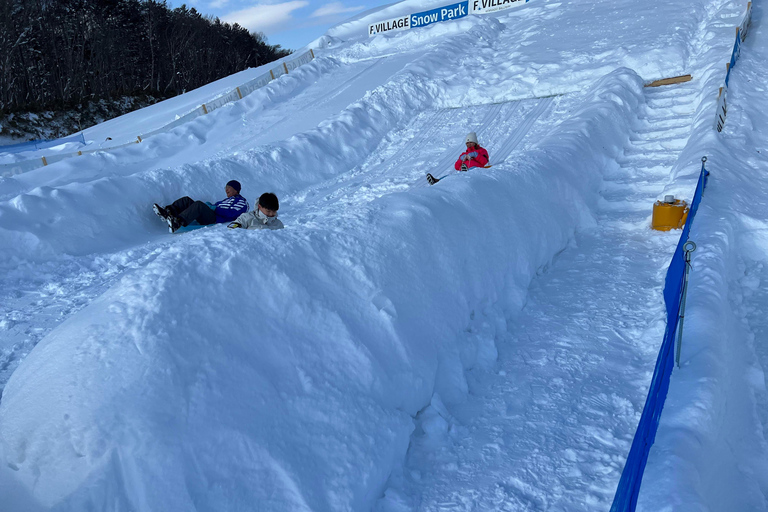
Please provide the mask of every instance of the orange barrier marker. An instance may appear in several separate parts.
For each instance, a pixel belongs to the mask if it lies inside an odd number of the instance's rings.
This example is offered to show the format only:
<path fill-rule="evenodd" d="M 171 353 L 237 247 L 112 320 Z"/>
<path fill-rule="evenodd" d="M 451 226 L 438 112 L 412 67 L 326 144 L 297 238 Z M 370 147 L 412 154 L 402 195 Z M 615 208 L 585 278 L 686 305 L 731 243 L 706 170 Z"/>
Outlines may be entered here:
<path fill-rule="evenodd" d="M 665 196 L 665 201 L 656 201 L 653 206 L 652 225 L 652 229 L 662 231 L 668 231 L 672 229 L 678 229 L 682 228 L 686 221 L 689 210 L 688 204 L 684 201 L 679 199 L 675 199 L 674 196 Z"/>

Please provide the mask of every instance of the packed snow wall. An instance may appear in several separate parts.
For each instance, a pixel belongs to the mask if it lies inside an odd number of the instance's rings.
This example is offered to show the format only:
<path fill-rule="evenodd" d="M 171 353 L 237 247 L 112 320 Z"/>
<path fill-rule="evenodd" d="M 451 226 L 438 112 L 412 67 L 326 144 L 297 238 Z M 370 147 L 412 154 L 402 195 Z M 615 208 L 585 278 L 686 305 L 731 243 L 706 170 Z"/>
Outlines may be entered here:
<path fill-rule="evenodd" d="M 373 506 L 392 468 L 402 463 L 416 415 L 437 394 L 447 400 L 461 400 L 467 391 L 463 370 L 494 361 L 495 349 L 478 338 L 456 336 L 470 325 L 491 337 L 505 326 L 485 321 L 492 309 L 519 309 L 534 273 L 566 245 L 574 230 L 589 223 L 604 169 L 614 164 L 642 95 L 642 80 L 633 72 L 623 68 L 598 81 L 573 113 L 520 162 L 502 164 L 482 174 L 456 177 L 436 187 L 391 194 L 354 209 L 338 209 L 336 216 L 309 218 L 280 232 L 258 233 L 211 230 L 186 236 L 170 246 L 158 249 L 148 261 L 46 337 L 10 378 L 0 406 L 0 427 L 6 456 L 18 479 L 44 507 L 76 511 L 106 503 L 138 509 L 213 510 L 247 508 L 255 502 L 274 510 L 359 510 Z M 324 148 L 328 131 L 305 141 L 308 153 Z"/>

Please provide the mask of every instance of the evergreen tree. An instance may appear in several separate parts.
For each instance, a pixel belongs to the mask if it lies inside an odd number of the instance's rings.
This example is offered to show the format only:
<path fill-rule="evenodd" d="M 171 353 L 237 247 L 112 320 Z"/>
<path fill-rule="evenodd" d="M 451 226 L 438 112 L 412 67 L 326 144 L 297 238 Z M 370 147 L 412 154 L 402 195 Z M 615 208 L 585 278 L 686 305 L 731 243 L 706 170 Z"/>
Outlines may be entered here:
<path fill-rule="evenodd" d="M 196 88 L 246 68 L 259 66 L 291 53 L 278 46 L 266 44 L 262 34 L 252 34 L 242 27 L 221 22 L 218 18 L 203 16 L 193 8 L 181 7 L 170 9 L 164 0 L 1 0 L 0 5 L 0 113 L 46 109 L 62 109 L 86 101 L 141 94 L 168 97 Z"/>

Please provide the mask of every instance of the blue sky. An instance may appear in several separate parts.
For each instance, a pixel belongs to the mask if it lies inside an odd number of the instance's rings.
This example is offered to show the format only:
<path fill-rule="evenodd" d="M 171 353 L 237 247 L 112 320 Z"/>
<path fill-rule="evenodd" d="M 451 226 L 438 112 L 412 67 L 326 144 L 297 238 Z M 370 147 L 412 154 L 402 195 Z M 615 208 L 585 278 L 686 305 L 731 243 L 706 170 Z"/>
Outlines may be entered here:
<path fill-rule="evenodd" d="M 320 36 L 330 27 L 355 14 L 379 5 L 393 2 L 377 0 L 289 0 L 285 1 L 275 0 L 173 0 L 168 3 L 174 8 L 184 3 L 189 7 L 193 7 L 201 13 L 216 16 L 223 21 L 232 23 L 236 22 L 252 31 L 265 32 L 270 44 L 279 44 L 285 48 L 298 49 Z"/>

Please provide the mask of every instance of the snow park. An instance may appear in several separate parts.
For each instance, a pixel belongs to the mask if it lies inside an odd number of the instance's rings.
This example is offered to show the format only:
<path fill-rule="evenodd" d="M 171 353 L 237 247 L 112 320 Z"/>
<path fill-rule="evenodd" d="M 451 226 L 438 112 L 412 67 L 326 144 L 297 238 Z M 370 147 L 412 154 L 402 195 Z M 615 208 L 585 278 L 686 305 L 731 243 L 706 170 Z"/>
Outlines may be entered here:
<path fill-rule="evenodd" d="M 738 0 L 592 0 L 466 1 L 406 0 L 356 14 L 282 60 L 247 70 L 84 130 L 63 140 L 0 155 L 0 511 L 655 511 L 767 511 L 768 503 L 768 211 L 768 47 L 763 4 Z M 222 223 L 174 232 L 152 210 L 182 197 L 219 201 L 231 179 L 239 182 L 252 211 L 265 191 L 277 195 L 283 230 L 230 229 Z M 489 155 L 489 166 L 456 171 L 470 132 Z M 654 229 L 654 206 L 682 214 L 665 230 Z"/>

